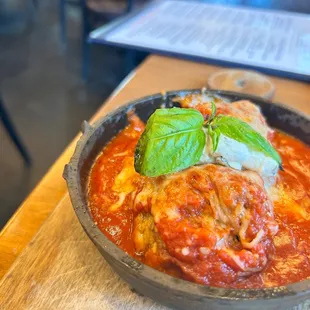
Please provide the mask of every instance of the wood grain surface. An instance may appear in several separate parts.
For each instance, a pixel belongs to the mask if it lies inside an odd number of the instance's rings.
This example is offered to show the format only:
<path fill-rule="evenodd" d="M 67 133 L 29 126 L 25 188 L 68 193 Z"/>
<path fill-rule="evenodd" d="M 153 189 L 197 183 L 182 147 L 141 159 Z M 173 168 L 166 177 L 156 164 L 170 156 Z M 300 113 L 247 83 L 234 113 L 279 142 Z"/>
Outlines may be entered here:
<path fill-rule="evenodd" d="M 12 269 L 0 285 L 0 309 L 109 309 L 139 310 L 150 309 L 157 310 L 165 308 L 156 304 L 149 299 L 140 296 L 132 292 L 128 286 L 114 273 L 84 232 L 75 215 L 68 194 L 63 199 L 38 233 L 35 238 L 24 251 L 14 265 Z"/>
<path fill-rule="evenodd" d="M 84 232 L 74 213 L 68 194 L 62 200 L 31 242 L 15 262 L 10 270 L 0 283 L 0 310 L 11 310 L 29 309 L 34 310 L 73 310 L 77 309 L 90 310 L 164 310 L 168 309 L 132 291 L 129 286 L 116 275 Z M 295 307 L 289 310 L 310 310 L 310 299 L 301 307 Z"/>
<path fill-rule="evenodd" d="M 50 274 L 61 278 L 57 285 L 62 283 L 62 274 L 66 273 L 65 278 L 72 282 L 68 282 L 60 287 L 56 294 L 70 294 L 75 292 L 75 286 L 81 276 L 78 266 L 81 266 L 82 273 L 88 270 L 83 264 L 89 265 L 90 261 L 86 262 L 86 258 L 91 259 L 91 264 L 95 264 L 96 260 L 92 253 L 88 256 L 84 252 L 97 253 L 95 249 L 91 250 L 92 244 L 82 232 L 77 221 L 70 208 L 67 197 L 62 203 L 63 207 L 58 207 L 30 245 L 29 242 L 42 224 L 63 198 L 66 192 L 65 183 L 62 178 L 63 165 L 68 162 L 73 150 L 76 138 L 60 157 L 36 188 L 22 205 L 1 233 L 0 238 L 0 277 L 4 275 L 0 288 L 0 296 L 5 296 L 11 293 L 11 301 L 6 298 L 6 306 L 16 305 L 15 309 L 20 309 L 19 305 L 23 305 L 28 309 L 27 302 L 39 298 L 40 285 L 36 286 L 36 281 L 49 281 Z M 156 56 L 150 56 L 120 87 L 94 116 L 94 120 L 132 99 L 166 90 L 172 90 L 186 88 L 200 88 L 205 86 L 209 75 L 220 68 L 171 58 Z M 310 84 L 270 77 L 276 88 L 274 101 L 281 102 L 292 106 L 310 115 Z M 67 246 L 66 257 L 63 261 L 55 260 L 59 253 L 59 249 Z M 48 299 L 48 285 L 43 287 L 41 292 Z M 70 259 L 73 254 L 75 258 L 86 255 L 85 259 L 81 261 Z M 94 287 L 89 296 L 93 296 L 98 288 Z M 70 247 L 72 244 L 82 250 L 79 253 L 76 248 Z M 96 261 L 100 265 L 102 260 Z M 63 239 L 65 235 L 69 239 Z M 43 297 L 39 303 L 43 303 Z M 64 223 L 65 218 L 69 221 Z M 44 237 L 41 232 L 45 231 Z M 36 287 L 33 292 L 32 286 Z M 87 297 L 78 296 L 83 299 Z M 16 260 L 22 251 L 21 256 Z M 71 222 L 74 227 L 70 227 Z M 72 233 L 68 230 L 72 228 Z"/>

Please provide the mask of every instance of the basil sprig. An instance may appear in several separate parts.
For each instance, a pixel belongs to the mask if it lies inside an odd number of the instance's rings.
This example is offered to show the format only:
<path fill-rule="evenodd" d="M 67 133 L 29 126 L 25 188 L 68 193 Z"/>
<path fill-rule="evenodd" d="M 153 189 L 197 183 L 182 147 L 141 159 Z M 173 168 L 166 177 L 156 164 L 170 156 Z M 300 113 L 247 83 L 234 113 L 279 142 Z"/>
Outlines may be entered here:
<path fill-rule="evenodd" d="M 218 146 L 220 135 L 223 135 L 229 138 L 242 143 L 246 145 L 251 149 L 255 151 L 260 152 L 273 159 L 278 163 L 281 170 L 282 168 L 282 163 L 281 158 L 277 152 L 269 142 L 259 133 L 253 129 L 250 125 L 243 121 L 237 118 L 231 116 L 225 115 L 220 115 L 216 116 L 216 107 L 213 101 L 212 104 L 212 111 L 211 115 L 209 119 L 205 125 L 212 140 L 213 152 L 215 152 Z"/>
<path fill-rule="evenodd" d="M 278 164 L 281 169 L 281 159 L 279 155 L 269 142 L 249 125 L 239 119 L 225 115 L 216 115 L 216 107 L 212 101 L 212 110 L 208 121 L 204 123 L 204 119 L 200 112 L 194 109 L 175 108 L 169 109 L 159 109 L 155 111 L 149 119 L 145 129 L 138 142 L 135 152 L 135 170 L 142 175 L 153 177 L 175 172 L 182 170 L 196 164 L 201 158 L 206 141 L 206 139 L 203 127 L 207 127 L 207 133 L 212 138 L 213 152 L 216 151 L 221 134 L 246 145 L 252 150 L 263 153 L 267 156 L 273 158 Z"/>
<path fill-rule="evenodd" d="M 242 143 L 246 145 L 251 149 L 255 151 L 263 153 L 267 156 L 273 158 L 281 167 L 281 158 L 277 152 L 269 142 L 249 125 L 239 119 L 229 116 L 223 115 L 214 118 L 212 122 L 208 126 L 208 132 L 211 136 L 213 147 L 213 151 L 216 151 L 220 135 L 224 135 L 229 138 Z"/>
<path fill-rule="evenodd" d="M 203 129 L 204 120 L 202 115 L 199 111 L 192 109 L 173 108 L 171 109 L 159 109 L 155 111 L 149 119 L 145 129 L 138 142 L 135 153 L 135 159 L 134 163 L 136 171 L 142 175 L 154 177 L 178 171 L 190 167 L 198 162 L 202 154 L 206 139 Z"/>

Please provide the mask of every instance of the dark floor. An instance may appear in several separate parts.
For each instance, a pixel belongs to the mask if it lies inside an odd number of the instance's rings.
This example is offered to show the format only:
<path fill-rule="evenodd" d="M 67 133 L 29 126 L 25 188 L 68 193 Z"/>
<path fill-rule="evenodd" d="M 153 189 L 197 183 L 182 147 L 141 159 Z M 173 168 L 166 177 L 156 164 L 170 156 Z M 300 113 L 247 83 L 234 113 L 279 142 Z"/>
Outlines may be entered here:
<path fill-rule="evenodd" d="M 82 120 L 87 119 L 93 114 L 124 76 L 123 56 L 120 51 L 109 48 L 97 47 L 93 49 L 93 60 L 96 64 L 90 73 L 90 79 L 86 84 L 82 82 L 81 76 L 79 12 L 78 8 L 69 8 L 69 18 L 68 43 L 67 50 L 63 49 L 60 43 L 57 5 L 57 1 L 41 0 L 33 25 L 26 32 L 21 35 L 0 36 L 0 88 L 7 108 L 20 134 L 31 153 L 33 164 L 31 168 L 26 168 L 0 123 L 0 230 L 26 196 L 32 189 L 78 131 Z"/>

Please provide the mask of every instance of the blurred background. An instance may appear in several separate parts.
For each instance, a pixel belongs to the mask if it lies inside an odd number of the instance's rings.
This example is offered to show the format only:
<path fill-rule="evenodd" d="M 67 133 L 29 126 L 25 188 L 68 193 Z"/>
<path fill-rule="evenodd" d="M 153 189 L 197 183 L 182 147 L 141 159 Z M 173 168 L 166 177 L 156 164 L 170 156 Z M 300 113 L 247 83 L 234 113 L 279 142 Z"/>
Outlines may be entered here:
<path fill-rule="evenodd" d="M 0 230 L 7 221 L 79 130 L 81 122 L 85 119 L 89 119 L 125 76 L 148 55 L 139 53 L 133 58 L 131 53 L 123 49 L 94 45 L 90 47 L 86 44 L 87 35 L 93 29 L 148 3 L 147 0 L 28 0 L 0 0 L 0 110 L 1 114 L 0 135 Z M 274 10 L 285 10 L 310 14 L 310 0 L 305 0 L 205 0 L 204 2 L 234 5 L 243 5 Z"/>

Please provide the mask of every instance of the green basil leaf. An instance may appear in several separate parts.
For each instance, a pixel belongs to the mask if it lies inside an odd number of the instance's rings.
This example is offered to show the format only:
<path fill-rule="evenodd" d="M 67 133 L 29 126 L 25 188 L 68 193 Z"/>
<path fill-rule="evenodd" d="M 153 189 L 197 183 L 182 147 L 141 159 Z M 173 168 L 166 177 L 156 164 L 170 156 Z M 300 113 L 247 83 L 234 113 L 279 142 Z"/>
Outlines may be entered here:
<path fill-rule="evenodd" d="M 135 170 L 142 175 L 154 177 L 170 173 L 176 172 L 189 167 L 197 163 L 201 157 L 206 142 L 205 134 L 202 128 L 204 120 L 202 115 L 199 111 L 192 109 L 173 108 L 171 109 L 158 109 L 151 116 L 148 121 L 145 129 L 138 142 L 135 152 Z"/>
<path fill-rule="evenodd" d="M 214 118 L 216 115 L 216 106 L 214 102 L 212 100 L 211 105 L 211 114 L 209 118 L 209 122 L 211 122 Z"/>
<path fill-rule="evenodd" d="M 212 143 L 213 152 L 215 152 L 218 146 L 220 136 L 220 132 L 216 129 L 214 130 L 213 131 L 212 126 L 209 125 L 208 128 L 208 135 L 211 137 Z"/>
<path fill-rule="evenodd" d="M 249 148 L 258 152 L 261 152 L 277 161 L 281 169 L 282 162 L 278 153 L 273 147 L 261 134 L 254 130 L 251 126 L 237 118 L 229 116 L 223 115 L 219 115 L 214 118 L 210 125 L 212 128 L 213 135 L 217 135 L 222 134 L 230 138 L 242 143 L 246 144 Z"/>

